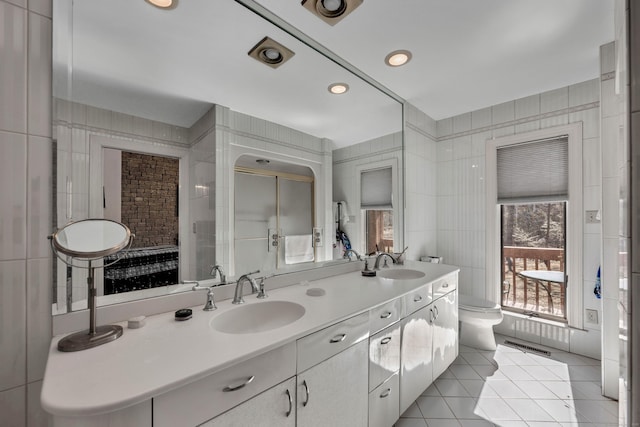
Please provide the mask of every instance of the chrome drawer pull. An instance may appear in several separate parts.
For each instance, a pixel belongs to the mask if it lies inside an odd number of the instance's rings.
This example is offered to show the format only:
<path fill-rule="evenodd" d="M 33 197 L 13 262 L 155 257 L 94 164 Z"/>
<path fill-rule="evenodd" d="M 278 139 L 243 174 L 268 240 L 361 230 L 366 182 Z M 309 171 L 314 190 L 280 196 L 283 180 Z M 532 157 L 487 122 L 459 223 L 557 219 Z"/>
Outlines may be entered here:
<path fill-rule="evenodd" d="M 337 343 L 341 342 L 346 338 L 347 334 L 346 334 L 342 333 L 344 334 L 339 334 L 333 337 L 330 341 L 330 343 Z"/>
<path fill-rule="evenodd" d="M 223 392 L 232 392 L 243 388 L 247 385 L 251 383 L 255 378 L 255 376 L 250 376 L 242 383 L 238 385 L 234 386 L 228 386 L 224 387 Z"/>
<path fill-rule="evenodd" d="M 392 337 L 386 337 L 382 339 L 380 343 L 382 344 L 380 345 L 385 345 L 389 343 L 392 339 Z"/>
<path fill-rule="evenodd" d="M 433 309 L 429 309 L 429 323 L 432 324 L 435 319 L 434 316 Z"/>
<path fill-rule="evenodd" d="M 437 306 L 434 305 L 435 315 L 434 320 L 438 318 L 439 314 L 439 310 L 438 310 Z"/>
<path fill-rule="evenodd" d="M 387 389 L 381 393 L 380 398 L 384 398 L 388 397 L 391 393 L 391 389 L 389 388 Z"/>
<path fill-rule="evenodd" d="M 446 282 L 441 286 L 444 288 L 448 288 L 449 286 L 450 285 Z"/>
<path fill-rule="evenodd" d="M 385 319 L 386 319 L 392 316 L 393 313 L 388 311 L 384 312 L 381 316 L 380 314 L 380 318 Z"/>
<path fill-rule="evenodd" d="M 413 301 L 416 302 L 421 302 L 423 298 L 421 297 L 423 296 L 417 295 L 416 298 L 415 296 Z"/>
<path fill-rule="evenodd" d="M 306 380 L 304 380 L 303 383 L 303 385 L 305 389 L 306 398 L 304 402 L 303 400 L 303 407 L 306 407 L 309 402 L 310 395 L 310 391 L 308 386 L 306 382 Z"/>
<path fill-rule="evenodd" d="M 286 394 L 288 399 L 289 408 L 285 415 L 288 417 L 291 415 L 292 411 L 292 397 L 290 392 L 287 388 L 286 390 Z"/>

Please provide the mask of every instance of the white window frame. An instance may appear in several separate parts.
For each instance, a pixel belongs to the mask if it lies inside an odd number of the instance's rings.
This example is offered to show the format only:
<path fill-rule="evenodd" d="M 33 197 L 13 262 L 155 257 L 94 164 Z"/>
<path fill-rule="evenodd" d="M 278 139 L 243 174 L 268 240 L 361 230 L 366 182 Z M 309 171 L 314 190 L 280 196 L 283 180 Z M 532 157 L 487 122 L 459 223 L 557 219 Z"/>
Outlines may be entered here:
<path fill-rule="evenodd" d="M 563 136 L 568 135 L 569 166 L 569 182 L 566 220 L 566 255 L 565 272 L 568 278 L 566 306 L 568 326 L 583 329 L 583 295 L 584 291 L 583 272 L 583 207 L 582 148 L 583 144 L 582 131 L 582 122 L 487 140 L 485 156 L 486 184 L 485 190 L 486 198 L 486 299 L 500 303 L 501 276 L 500 271 L 500 207 L 497 202 L 497 149 L 504 146 Z"/>

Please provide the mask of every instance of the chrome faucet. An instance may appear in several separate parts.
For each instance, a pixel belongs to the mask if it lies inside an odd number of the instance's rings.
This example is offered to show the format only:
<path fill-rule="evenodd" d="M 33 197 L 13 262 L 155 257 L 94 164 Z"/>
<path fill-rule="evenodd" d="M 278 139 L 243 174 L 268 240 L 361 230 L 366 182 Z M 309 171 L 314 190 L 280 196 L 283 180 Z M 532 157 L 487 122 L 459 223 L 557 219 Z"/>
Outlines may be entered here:
<path fill-rule="evenodd" d="M 243 275 L 237 280 L 235 289 L 234 298 L 232 304 L 244 304 L 243 293 L 243 284 L 246 280 L 250 283 L 252 291 L 251 293 L 259 293 L 259 288 L 254 279 L 248 276 L 253 274 L 261 272 L 258 270 L 253 272 L 247 273 Z"/>
<path fill-rule="evenodd" d="M 381 253 L 377 255 L 374 266 L 374 270 L 379 270 L 380 267 L 379 266 L 380 260 L 386 256 L 390 258 L 393 262 L 394 264 L 397 263 L 396 259 L 390 254 L 386 252 L 381 252 Z"/>
<path fill-rule="evenodd" d="M 185 280 L 182 284 L 193 284 L 192 291 L 205 290 L 207 291 L 207 299 L 204 307 L 203 308 L 204 311 L 212 311 L 217 309 L 217 306 L 215 304 L 214 297 L 213 286 L 209 287 L 205 286 L 200 286 L 198 281 L 193 281 Z"/>
<path fill-rule="evenodd" d="M 349 259 L 351 262 L 351 258 L 350 254 L 355 254 L 357 260 L 359 261 L 362 259 L 358 252 L 353 249 L 346 249 L 343 256 L 344 259 Z"/>
<path fill-rule="evenodd" d="M 220 276 L 220 284 L 226 284 L 226 277 L 223 270 L 221 265 L 215 265 L 211 267 L 210 275 L 214 278 L 215 278 L 217 274 L 218 272 Z"/>

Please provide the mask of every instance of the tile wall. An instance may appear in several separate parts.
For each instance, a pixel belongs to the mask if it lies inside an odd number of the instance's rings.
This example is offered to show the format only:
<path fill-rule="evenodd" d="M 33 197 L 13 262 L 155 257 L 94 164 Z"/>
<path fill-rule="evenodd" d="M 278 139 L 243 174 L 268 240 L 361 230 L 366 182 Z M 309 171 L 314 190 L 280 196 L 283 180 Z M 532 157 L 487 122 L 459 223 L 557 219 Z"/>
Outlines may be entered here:
<path fill-rule="evenodd" d="M 2 197 L 0 212 L 0 410 L 2 426 L 44 426 L 48 424 L 48 416 L 40 408 L 40 391 L 51 335 L 51 254 L 46 237 L 52 228 L 52 198 L 51 87 L 51 0 L 0 0 L 0 103 L 0 193 Z"/>
<path fill-rule="evenodd" d="M 488 139 L 577 122 L 583 123 L 583 197 L 585 210 L 601 210 L 600 119 L 600 79 L 595 79 L 437 121 L 437 252 L 448 263 L 460 266 L 460 292 L 485 297 L 485 189 L 484 185 L 485 145 Z M 521 319 L 508 317 L 497 329 L 502 333 L 593 357 L 600 358 L 600 325 L 585 324 L 585 331 L 559 329 Z M 583 239 L 584 273 L 584 307 L 598 310 L 601 319 L 601 303 L 593 294 L 597 270 L 600 264 L 601 232 L 599 224 L 585 224 Z"/>

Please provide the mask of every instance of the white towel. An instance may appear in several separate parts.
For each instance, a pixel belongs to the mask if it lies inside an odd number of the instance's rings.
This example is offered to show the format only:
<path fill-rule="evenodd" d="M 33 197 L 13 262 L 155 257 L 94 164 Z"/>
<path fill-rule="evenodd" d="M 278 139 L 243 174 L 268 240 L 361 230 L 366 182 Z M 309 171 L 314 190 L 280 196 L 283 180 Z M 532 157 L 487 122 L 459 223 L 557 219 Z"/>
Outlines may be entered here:
<path fill-rule="evenodd" d="M 309 262 L 314 260 L 314 252 L 312 244 L 312 235 L 291 235 L 285 236 L 285 264 L 293 264 L 305 262 Z"/>
<path fill-rule="evenodd" d="M 349 214 L 347 205 L 346 201 L 342 201 L 333 203 L 334 219 L 335 222 L 340 221 L 340 228 L 343 229 L 345 224 L 349 222 Z M 338 218 L 338 203 L 341 203 L 340 210 L 340 218 Z"/>

